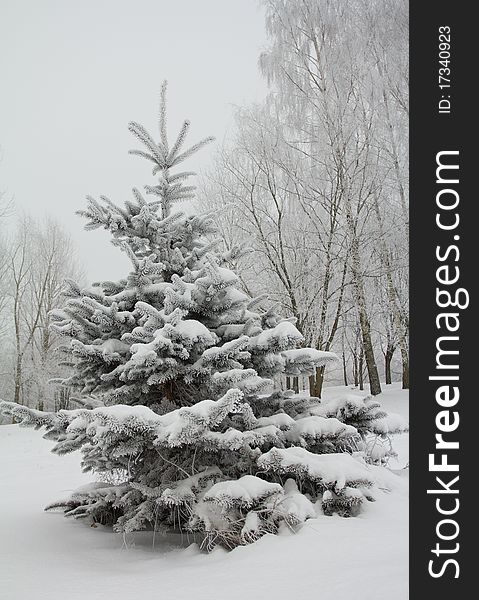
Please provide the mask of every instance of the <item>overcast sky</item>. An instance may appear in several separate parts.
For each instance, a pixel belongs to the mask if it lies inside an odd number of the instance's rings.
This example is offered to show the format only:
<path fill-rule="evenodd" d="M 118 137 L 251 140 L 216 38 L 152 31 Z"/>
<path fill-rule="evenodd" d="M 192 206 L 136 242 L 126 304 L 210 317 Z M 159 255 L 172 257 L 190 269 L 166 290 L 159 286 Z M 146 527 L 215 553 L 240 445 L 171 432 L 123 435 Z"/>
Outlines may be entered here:
<path fill-rule="evenodd" d="M 155 133 L 159 91 L 163 78 L 169 81 L 169 116 L 170 136 L 174 136 L 184 117 L 192 121 L 189 140 L 194 142 L 208 135 L 223 139 L 231 127 L 233 107 L 261 99 L 265 94 L 265 86 L 257 67 L 259 53 L 266 43 L 262 13 L 255 0 L 0 0 L 0 189 L 14 197 L 17 208 L 41 218 L 42 214 L 52 214 L 65 225 L 79 249 L 89 280 L 117 279 L 127 275 L 128 261 L 110 243 L 105 231 L 84 232 L 82 219 L 73 213 L 85 205 L 84 195 L 106 195 L 119 204 L 131 195 L 131 187 L 153 183 L 149 162 L 128 155 L 128 150 L 137 146 L 127 127 L 129 120 L 137 120 Z M 188 168 L 195 170 L 207 167 L 214 149 L 210 146 L 190 160 Z"/>

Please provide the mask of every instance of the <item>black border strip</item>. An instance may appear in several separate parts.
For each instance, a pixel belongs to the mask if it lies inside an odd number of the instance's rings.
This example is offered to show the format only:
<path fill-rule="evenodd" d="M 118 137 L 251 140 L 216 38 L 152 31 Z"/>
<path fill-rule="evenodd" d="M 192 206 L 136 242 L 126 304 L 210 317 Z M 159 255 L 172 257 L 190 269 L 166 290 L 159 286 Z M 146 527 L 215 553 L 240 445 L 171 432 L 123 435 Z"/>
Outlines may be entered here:
<path fill-rule="evenodd" d="M 477 104 L 473 93 L 477 70 L 469 53 L 479 35 L 473 36 L 472 4 L 440 0 L 410 2 L 410 199 L 410 222 L 411 248 L 410 271 L 411 349 L 411 423 L 410 466 L 411 474 L 410 531 L 410 598 L 423 600 L 462 599 L 475 595 L 473 581 L 475 554 L 473 540 L 479 529 L 473 507 L 475 496 L 471 486 L 477 481 L 475 461 L 477 451 L 472 445 L 479 436 L 476 432 L 479 379 L 478 351 L 479 327 L 474 315 L 475 298 L 472 292 L 479 257 L 476 241 L 479 237 L 479 226 L 474 217 L 478 193 L 471 188 L 479 169 L 475 164 L 477 151 L 472 147 L 477 127 Z M 449 334 L 460 338 L 449 342 L 449 348 L 459 350 L 459 356 L 451 355 L 444 360 L 449 364 L 459 363 L 459 370 L 437 369 L 437 338 L 448 333 L 436 324 L 437 315 L 444 311 L 436 305 L 437 267 L 448 263 L 452 274 L 459 267 L 460 277 L 458 283 L 440 287 L 454 291 L 461 287 L 470 291 L 470 303 L 467 309 L 449 308 L 443 310 L 459 313 L 459 332 Z M 450 423 L 456 410 L 461 422 L 456 430 L 443 435 L 444 439 L 460 441 L 459 448 L 446 451 L 448 463 L 459 465 L 459 472 L 431 472 L 428 465 L 429 453 L 436 453 L 435 463 L 440 462 L 442 450 L 435 449 L 437 429 L 436 416 L 443 408 L 436 401 L 437 387 L 449 384 L 459 387 L 460 397 L 456 405 L 448 408 Z M 455 189 L 461 198 L 457 210 L 460 220 L 457 230 L 441 231 L 436 222 L 437 212 L 436 196 L 442 188 Z M 439 32 L 440 26 L 451 28 L 450 69 L 451 89 L 439 87 Z M 459 156 L 449 155 L 443 162 L 459 163 L 459 184 L 440 184 L 436 182 L 436 155 L 442 151 L 459 151 Z M 448 541 L 439 539 L 436 530 L 440 521 L 449 518 L 457 522 L 459 529 L 456 537 Z M 458 474 L 460 479 L 450 489 L 458 489 L 459 493 L 428 494 L 427 489 L 440 489 L 435 476 L 443 477 L 446 484 Z M 441 262 L 436 256 L 437 245 L 441 253 L 456 244 L 461 254 L 456 262 L 456 251 L 450 250 L 449 258 Z M 443 95 L 451 100 L 451 113 L 439 113 L 438 104 Z M 454 535 L 456 527 L 452 522 L 439 525 L 439 530 L 445 537 Z M 438 375 L 459 375 L 459 381 L 439 382 L 428 377 Z M 448 516 L 439 514 L 436 503 L 445 510 L 456 508 L 456 497 L 459 501 L 458 511 Z M 439 573 L 444 568 L 443 574 L 435 579 L 428 570 Z M 454 563 L 444 564 L 447 559 L 457 560 L 459 571 Z M 452 220 L 455 210 L 443 214 Z M 453 199 L 454 193 L 446 193 L 441 197 Z M 441 552 L 435 555 L 436 543 Z M 450 170 L 447 178 L 454 179 Z"/>

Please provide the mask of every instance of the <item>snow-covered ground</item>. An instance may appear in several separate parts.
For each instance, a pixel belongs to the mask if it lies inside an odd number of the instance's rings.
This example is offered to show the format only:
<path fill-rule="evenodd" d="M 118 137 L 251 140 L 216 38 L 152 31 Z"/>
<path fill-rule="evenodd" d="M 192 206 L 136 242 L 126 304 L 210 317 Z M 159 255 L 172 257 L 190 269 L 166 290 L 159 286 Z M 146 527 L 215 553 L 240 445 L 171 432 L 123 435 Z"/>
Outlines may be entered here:
<path fill-rule="evenodd" d="M 396 436 L 394 445 L 400 456 L 390 465 L 399 475 L 375 468 L 385 490 L 376 502 L 367 504 L 357 518 L 321 517 L 307 522 L 299 533 L 265 537 L 254 544 L 228 553 L 219 549 L 208 555 L 200 553 L 195 545 L 182 549 L 172 540 L 166 542 L 157 535 L 153 548 L 151 534 L 135 534 L 125 539 L 103 527 L 91 528 L 87 525 L 41 509 L 92 478 L 79 472 L 79 454 L 58 457 L 50 453 L 51 442 L 43 440 L 39 432 L 10 425 L 0 427 L 1 496 L 0 504 L 0 595 L 7 600 L 66 600 L 112 598 L 119 600 L 165 598 L 205 600 L 229 599 L 276 600 L 317 597 L 328 600 L 406 600 L 408 581 L 408 471 L 401 468 L 408 462 L 408 435 Z M 378 397 L 387 411 L 399 413 L 408 419 L 408 395 L 393 383 Z M 346 388 L 327 388 L 326 398 Z"/>

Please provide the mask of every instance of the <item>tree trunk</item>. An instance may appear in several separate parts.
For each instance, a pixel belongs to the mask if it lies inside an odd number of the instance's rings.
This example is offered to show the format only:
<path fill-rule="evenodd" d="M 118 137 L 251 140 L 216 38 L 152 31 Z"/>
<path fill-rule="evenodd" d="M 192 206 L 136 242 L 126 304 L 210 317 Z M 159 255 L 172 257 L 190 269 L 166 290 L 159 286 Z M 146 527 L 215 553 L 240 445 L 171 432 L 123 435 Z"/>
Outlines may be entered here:
<path fill-rule="evenodd" d="M 22 379 L 22 357 L 18 352 L 17 354 L 15 366 L 14 381 L 14 402 L 20 404 L 22 399 L 21 397 Z"/>
<path fill-rule="evenodd" d="M 409 389 L 409 359 L 408 354 L 407 352 L 403 352 L 403 348 L 401 346 L 402 366 L 402 389 Z"/>
<path fill-rule="evenodd" d="M 343 373 L 344 385 L 348 387 L 347 370 L 345 356 L 344 352 L 343 351 L 342 357 L 343 369 Z"/>
<path fill-rule="evenodd" d="M 324 379 L 324 372 L 325 366 L 316 367 L 316 371 L 315 375 L 310 376 L 309 381 L 310 395 L 313 397 L 321 398 L 322 387 Z"/>
<path fill-rule="evenodd" d="M 385 380 L 386 384 L 391 384 L 392 382 L 391 371 L 391 364 L 395 349 L 394 347 L 388 346 L 388 347 L 385 353 Z"/>
<path fill-rule="evenodd" d="M 381 387 L 372 341 L 370 324 L 368 319 L 364 286 L 363 277 L 361 270 L 361 265 L 359 243 L 354 219 L 350 199 L 346 197 L 346 218 L 351 239 L 351 270 L 353 277 L 353 283 L 356 299 L 362 339 L 362 346 L 367 369 L 370 387 L 370 391 L 372 395 L 377 395 L 381 393 Z"/>
<path fill-rule="evenodd" d="M 297 395 L 299 392 L 299 378 L 297 377 L 293 377 L 293 389 Z"/>
<path fill-rule="evenodd" d="M 381 387 L 371 338 L 370 329 L 370 325 L 365 312 L 360 311 L 360 319 L 364 354 L 370 386 L 371 395 L 377 395 L 381 393 Z M 361 357 L 361 363 L 362 361 L 362 355 Z"/>
<path fill-rule="evenodd" d="M 176 398 L 175 397 L 174 389 L 174 385 L 172 381 L 168 381 L 162 385 L 162 391 L 164 398 L 170 401 L 171 402 L 176 403 L 178 399 Z"/>
<path fill-rule="evenodd" d="M 359 377 L 359 388 L 362 392 L 364 389 L 364 379 L 363 375 L 364 367 L 364 353 L 362 352 L 359 358 L 359 365 L 358 369 Z"/>

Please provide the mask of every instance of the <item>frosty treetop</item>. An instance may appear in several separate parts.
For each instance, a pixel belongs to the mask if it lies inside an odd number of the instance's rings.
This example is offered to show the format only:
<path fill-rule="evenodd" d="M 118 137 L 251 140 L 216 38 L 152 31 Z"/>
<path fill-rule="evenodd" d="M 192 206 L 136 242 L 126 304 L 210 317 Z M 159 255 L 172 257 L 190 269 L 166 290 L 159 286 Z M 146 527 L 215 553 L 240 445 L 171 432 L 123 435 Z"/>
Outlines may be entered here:
<path fill-rule="evenodd" d="M 234 386 L 252 393 L 267 389 L 271 382 L 264 378 L 280 373 L 296 374 L 333 359 L 333 355 L 313 350 L 295 349 L 302 338 L 292 323 L 277 316 L 274 310 L 258 309 L 264 299 L 251 299 L 238 288 L 238 279 L 226 264 L 242 251 L 237 247 L 225 255 L 214 250 L 221 240 L 210 240 L 216 229 L 210 215 L 188 217 L 182 212 L 171 212 L 173 203 L 193 198 L 194 186 L 185 184 L 192 172 L 172 173 L 172 169 L 212 139 L 207 138 L 182 152 L 189 124 L 185 121 L 171 149 L 166 134 L 165 83 L 162 89 L 160 115 L 160 140 L 156 143 L 140 124 L 130 123 L 129 129 L 146 148 L 131 152 L 154 163 L 153 172 L 158 178 L 157 185 L 145 187 L 146 193 L 155 198 L 148 202 L 137 189 L 132 190 L 134 198 L 121 209 L 104 196 L 98 201 L 89 197 L 87 209 L 78 213 L 88 219 L 86 229 L 103 227 L 111 232 L 114 243 L 130 257 L 134 268 L 125 281 L 96 283 L 91 290 L 82 290 L 70 282 L 65 308 L 53 314 L 53 329 L 74 338 L 72 343 L 63 349 L 77 358 L 75 373 L 65 384 L 77 387 L 83 396 L 93 394 L 106 404 L 118 403 L 152 405 L 169 401 L 175 406 L 190 405 Z"/>

